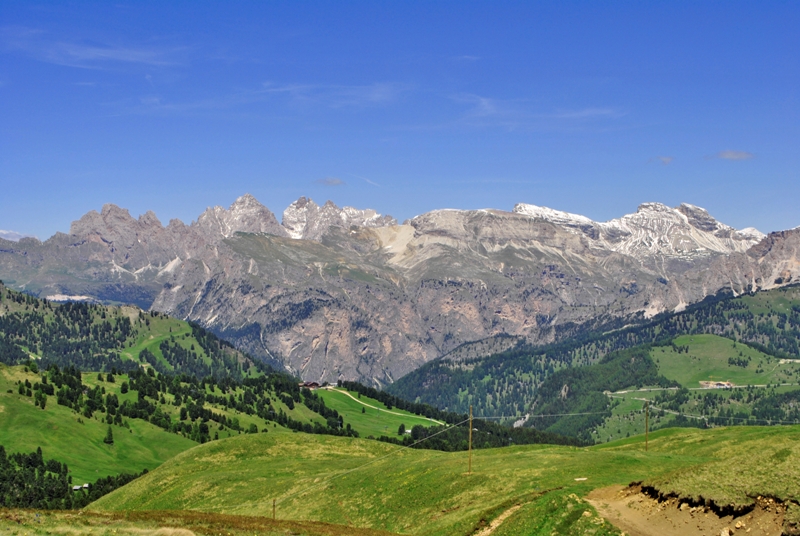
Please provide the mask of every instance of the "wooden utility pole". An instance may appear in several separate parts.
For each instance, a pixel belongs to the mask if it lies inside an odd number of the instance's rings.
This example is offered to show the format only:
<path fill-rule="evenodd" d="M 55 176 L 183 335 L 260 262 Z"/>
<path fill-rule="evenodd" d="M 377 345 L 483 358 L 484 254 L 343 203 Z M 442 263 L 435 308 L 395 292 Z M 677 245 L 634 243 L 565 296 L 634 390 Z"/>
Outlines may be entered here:
<path fill-rule="evenodd" d="M 645 442 L 646 448 L 646 453 L 648 450 L 649 428 L 649 401 L 647 401 L 645 406 L 646 414 L 646 444 Z"/>
<path fill-rule="evenodd" d="M 276 499 L 273 499 L 272 510 L 272 515 L 274 521 L 276 518 Z"/>
<path fill-rule="evenodd" d="M 472 405 L 470 405 L 469 418 L 469 444 L 468 449 L 469 455 L 468 472 L 471 476 L 472 458 L 472 442 L 473 420 Z"/>

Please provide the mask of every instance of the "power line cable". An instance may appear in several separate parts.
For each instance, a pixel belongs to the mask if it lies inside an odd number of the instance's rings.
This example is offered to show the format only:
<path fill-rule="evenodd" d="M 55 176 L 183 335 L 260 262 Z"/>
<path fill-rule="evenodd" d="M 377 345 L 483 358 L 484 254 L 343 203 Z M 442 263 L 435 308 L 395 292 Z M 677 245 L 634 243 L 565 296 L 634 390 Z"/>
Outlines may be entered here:
<path fill-rule="evenodd" d="M 276 505 L 294 497 L 326 484 L 333 480 L 354 472 L 382 460 L 392 456 L 404 450 L 410 449 L 429 439 L 435 437 L 463 424 L 470 422 L 468 418 L 460 422 L 451 425 L 431 435 L 416 441 L 409 445 L 404 445 L 385 455 L 379 457 L 359 466 L 330 477 L 313 485 L 293 493 L 276 500 Z M 571 416 L 580 415 L 602 414 L 606 412 L 586 412 L 584 413 L 570 413 L 558 414 L 538 415 L 535 417 Z M 509 418 L 521 418 L 518 416 L 495 416 L 491 417 L 479 418 L 485 420 Z M 477 419 L 473 417 L 473 421 Z"/>

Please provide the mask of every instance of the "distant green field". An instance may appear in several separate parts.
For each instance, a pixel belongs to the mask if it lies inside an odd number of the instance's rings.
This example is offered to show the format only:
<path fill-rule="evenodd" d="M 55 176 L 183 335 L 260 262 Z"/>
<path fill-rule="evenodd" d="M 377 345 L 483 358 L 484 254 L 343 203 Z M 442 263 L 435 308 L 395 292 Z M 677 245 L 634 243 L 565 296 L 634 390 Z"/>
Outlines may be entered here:
<path fill-rule="evenodd" d="M 175 434 L 171 434 L 147 422 L 140 420 L 130 420 L 130 429 L 113 425 L 114 445 L 109 446 L 102 442 L 109 425 L 99 421 L 100 414 L 91 419 L 82 417 L 70 409 L 56 404 L 55 397 L 48 397 L 48 402 L 44 410 L 34 406 L 33 399 L 17 393 L 16 380 L 28 378 L 32 383 L 41 379 L 36 375 L 23 372 L 22 367 L 7 367 L 0 364 L 0 445 L 4 446 L 7 452 L 31 452 L 40 446 L 46 459 L 55 459 L 68 465 L 75 483 L 95 482 L 98 478 L 125 472 L 137 473 L 146 468 L 151 470 L 178 453 L 197 445 L 192 441 Z"/>
<path fill-rule="evenodd" d="M 716 335 L 701 334 L 676 337 L 674 345 L 682 350 L 676 351 L 670 346 L 655 347 L 649 352 L 662 375 L 692 390 L 689 403 L 682 405 L 681 412 L 690 415 L 708 415 L 699 402 L 699 398 L 708 395 L 713 395 L 728 402 L 727 409 L 736 414 L 750 415 L 751 406 L 745 403 L 729 400 L 738 390 L 716 389 L 702 390 L 700 381 L 730 381 L 737 386 L 760 386 L 757 391 L 781 393 L 800 389 L 800 363 L 789 362 L 770 356 L 743 344 Z M 592 433 L 596 442 L 601 443 L 644 433 L 645 429 L 644 399 L 651 400 L 664 391 L 633 391 L 626 393 L 614 393 L 615 405 L 612 410 L 612 415 Z M 658 411 L 652 411 L 650 423 L 651 429 L 670 425 L 676 416 L 668 413 L 662 416 Z M 731 358 L 747 366 L 740 366 L 728 363 Z M 772 385 L 769 390 L 763 388 L 767 385 Z"/>
<path fill-rule="evenodd" d="M 653 348 L 650 355 L 657 363 L 661 374 L 670 379 L 675 380 L 685 387 L 700 387 L 700 381 L 730 381 L 737 385 L 761 385 L 769 383 L 799 383 L 800 362 L 795 363 L 791 362 L 781 364 L 781 360 L 763 353 L 748 346 L 716 335 L 701 334 L 680 336 L 673 341 L 677 347 L 689 347 L 687 352 L 675 352 L 671 346 Z M 747 362 L 745 367 L 729 364 L 729 359 L 739 360 L 743 364 Z"/>
<path fill-rule="evenodd" d="M 398 436 L 397 432 L 402 423 L 408 431 L 415 425 L 430 426 L 442 423 L 396 408 L 388 409 L 383 403 L 354 392 L 333 388 L 315 390 L 316 394 L 324 399 L 327 407 L 337 410 L 352 427 L 359 431 L 360 437 Z"/>
<path fill-rule="evenodd" d="M 696 468 L 725 462 L 720 456 L 733 457 L 754 453 L 773 465 L 765 472 L 749 471 L 745 480 L 735 478 L 736 466 L 727 469 L 728 478 L 717 481 L 712 471 L 682 487 L 671 485 L 676 492 L 704 491 L 704 498 L 748 502 L 748 489 L 781 497 L 793 497 L 800 493 L 800 467 L 794 462 L 800 455 L 800 426 L 790 427 L 723 428 L 705 431 L 684 429 L 662 430 L 651 435 L 649 453 L 644 453 L 643 436 L 585 449 L 540 445 L 474 451 L 472 476 L 467 474 L 467 454 L 412 450 L 367 440 L 295 434 L 258 434 L 209 443 L 180 454 L 155 471 L 99 500 L 90 508 L 104 511 L 182 509 L 235 514 L 271 516 L 272 499 L 278 499 L 278 518 L 319 521 L 412 534 L 439 535 L 467 535 L 516 504 L 524 506 L 507 519 L 508 527 L 522 527 L 519 532 L 502 532 L 497 534 L 539 534 L 530 527 L 530 513 L 555 508 L 553 524 L 569 504 L 577 505 L 568 495 L 583 496 L 595 488 L 641 480 L 665 483 L 665 475 L 701 474 Z M 547 504 L 539 500 L 542 494 L 558 487 L 558 491 Z"/>

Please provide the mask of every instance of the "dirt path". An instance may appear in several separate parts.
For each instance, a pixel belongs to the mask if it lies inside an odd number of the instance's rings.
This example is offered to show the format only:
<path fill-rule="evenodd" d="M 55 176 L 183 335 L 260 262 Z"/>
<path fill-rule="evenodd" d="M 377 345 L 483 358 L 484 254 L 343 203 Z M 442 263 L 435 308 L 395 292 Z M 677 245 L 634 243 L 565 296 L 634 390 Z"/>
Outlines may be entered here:
<path fill-rule="evenodd" d="M 479 532 L 474 535 L 476 536 L 488 536 L 492 534 L 504 521 L 523 506 L 519 504 L 512 507 L 505 511 L 499 516 L 493 520 L 489 525 Z"/>
<path fill-rule="evenodd" d="M 363 402 L 357 398 L 352 396 L 350 393 L 344 390 L 330 387 L 325 387 L 326 390 L 334 391 L 345 395 L 349 397 L 360 404 L 373 409 L 395 415 L 403 417 L 409 417 L 409 415 L 388 410 L 377 407 Z M 445 423 L 434 419 L 421 416 L 414 415 L 413 417 L 419 418 L 419 419 L 433 422 L 440 425 L 444 425 Z"/>
<path fill-rule="evenodd" d="M 673 536 L 696 535 L 718 536 L 721 534 L 757 536 L 781 536 L 784 516 L 780 508 L 768 503 L 760 504 L 750 513 L 736 518 L 732 516 L 718 517 L 715 513 L 704 507 L 692 507 L 674 498 L 661 502 L 642 493 L 639 487 L 613 486 L 592 491 L 587 498 L 588 502 L 607 520 L 630 536 Z"/>

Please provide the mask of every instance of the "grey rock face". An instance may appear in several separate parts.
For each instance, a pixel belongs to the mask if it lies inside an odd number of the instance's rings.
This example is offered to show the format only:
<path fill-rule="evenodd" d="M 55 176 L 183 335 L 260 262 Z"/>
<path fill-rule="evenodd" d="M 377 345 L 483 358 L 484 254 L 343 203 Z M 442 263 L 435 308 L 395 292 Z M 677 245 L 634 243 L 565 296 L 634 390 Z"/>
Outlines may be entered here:
<path fill-rule="evenodd" d="M 238 232 L 261 233 L 267 233 L 279 236 L 288 236 L 288 232 L 278 222 L 273 213 L 260 203 L 251 194 L 245 194 L 234 202 L 228 210 L 218 206 L 206 210 L 193 225 L 206 237 L 220 237 L 227 238 Z"/>
<path fill-rule="evenodd" d="M 320 240 L 331 227 L 339 227 L 347 229 L 351 226 L 362 227 L 383 227 L 397 224 L 396 220 L 390 216 L 383 216 L 371 209 L 361 210 L 350 207 L 340 208 L 328 200 L 322 208 L 306 197 L 301 197 L 290 205 L 283 213 L 283 226 L 291 238 L 313 240 Z"/>
<path fill-rule="evenodd" d="M 635 321 L 665 310 L 676 310 L 720 291 L 739 293 L 796 282 L 800 274 L 800 229 L 764 236 L 754 230 L 737 231 L 720 223 L 700 208 L 685 204 L 675 209 L 652 203 L 641 205 L 636 213 L 602 223 L 581 216 L 530 205 L 517 205 L 512 212 L 496 210 L 440 210 L 421 215 L 402 225 L 373 211 L 341 208 L 329 202 L 322 206 L 302 197 L 285 210 L 282 224 L 251 196 L 243 196 L 228 209 L 210 208 L 189 226 L 173 219 L 165 228 L 151 212 L 137 219 L 111 204 L 74 222 L 69 235 L 58 234 L 43 243 L 28 238 L 16 243 L 0 240 L 0 277 L 12 286 L 44 296 L 57 294 L 91 296 L 103 300 L 128 301 L 201 323 L 256 356 L 281 362 L 289 370 L 306 379 L 333 381 L 342 378 L 384 384 L 463 344 L 488 339 L 485 343 L 464 346 L 458 351 L 468 356 L 482 348 L 498 348 L 517 337 L 544 343 L 568 336 L 583 327 Z"/>

